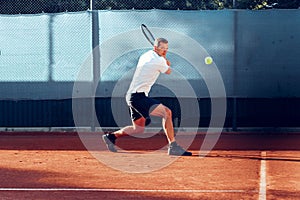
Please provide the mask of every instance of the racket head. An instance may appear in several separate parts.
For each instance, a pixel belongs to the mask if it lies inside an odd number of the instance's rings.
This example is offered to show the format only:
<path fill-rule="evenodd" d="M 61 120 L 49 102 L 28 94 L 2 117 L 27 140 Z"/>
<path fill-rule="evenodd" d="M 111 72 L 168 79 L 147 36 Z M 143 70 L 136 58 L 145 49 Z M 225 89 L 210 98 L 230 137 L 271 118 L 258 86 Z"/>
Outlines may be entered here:
<path fill-rule="evenodd" d="M 154 45 L 154 43 L 155 39 L 153 35 L 146 25 L 144 24 L 142 24 L 141 27 L 141 29 L 145 37 L 152 46 Z"/>

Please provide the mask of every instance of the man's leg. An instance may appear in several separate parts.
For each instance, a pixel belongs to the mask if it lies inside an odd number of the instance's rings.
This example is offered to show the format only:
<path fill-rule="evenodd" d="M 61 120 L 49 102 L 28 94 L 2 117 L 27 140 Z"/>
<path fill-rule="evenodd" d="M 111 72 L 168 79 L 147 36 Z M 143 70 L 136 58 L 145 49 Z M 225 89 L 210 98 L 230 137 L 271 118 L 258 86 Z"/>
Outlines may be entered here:
<path fill-rule="evenodd" d="M 190 152 L 186 151 L 176 143 L 174 133 L 174 129 L 172 119 L 172 113 L 170 109 L 165 106 L 161 104 L 159 104 L 150 114 L 150 115 L 162 117 L 162 122 L 165 133 L 169 142 L 168 154 L 170 155 L 181 156 L 190 156 L 193 154 Z"/>
<path fill-rule="evenodd" d="M 116 148 L 115 147 L 115 143 L 116 139 L 123 136 L 130 135 L 138 133 L 143 133 L 145 128 L 145 121 L 146 121 L 144 117 L 142 117 L 136 120 L 132 120 L 132 126 L 127 126 L 113 133 L 109 133 L 102 136 L 103 140 L 106 144 L 108 149 L 113 152 L 117 152 Z"/>
<path fill-rule="evenodd" d="M 162 118 L 162 125 L 165 133 L 167 137 L 169 143 L 171 143 L 175 141 L 174 130 L 172 119 L 172 113 L 170 109 L 165 106 L 161 104 L 159 104 L 150 114 L 150 115 L 157 116 Z"/>
<path fill-rule="evenodd" d="M 113 133 L 114 135 L 115 133 L 116 138 L 128 135 L 131 135 L 139 133 L 143 133 L 145 128 L 145 121 L 146 121 L 144 117 L 142 117 L 134 121 L 132 119 L 132 124 L 131 126 L 127 126 Z"/>

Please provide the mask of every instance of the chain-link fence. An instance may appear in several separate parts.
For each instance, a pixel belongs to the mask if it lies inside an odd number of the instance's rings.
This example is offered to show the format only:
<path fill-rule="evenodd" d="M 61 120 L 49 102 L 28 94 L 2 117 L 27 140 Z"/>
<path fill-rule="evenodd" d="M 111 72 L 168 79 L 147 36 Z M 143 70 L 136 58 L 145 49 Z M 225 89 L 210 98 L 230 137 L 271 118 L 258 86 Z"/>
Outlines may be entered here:
<path fill-rule="evenodd" d="M 49 13 L 66 12 L 66 11 L 70 12 L 74 12 L 79 11 L 88 10 L 90 5 L 89 0 L 35 0 L 13 0 L 15 1 L 7 0 L 0 0 L 0 13 L 3 14 L 26 14 L 45 13 Z"/>
<path fill-rule="evenodd" d="M 140 10 L 149 9 L 161 9 L 174 10 L 179 9 L 181 10 L 186 9 L 190 10 L 205 9 L 215 9 L 230 8 L 232 4 L 232 0 L 215 1 L 209 0 L 204 1 L 198 0 L 188 0 L 190 1 L 182 0 L 119 0 L 50 0 L 13 0 L 15 1 L 7 0 L 0 0 L 0 13 L 5 14 L 22 14 L 45 13 L 70 12 L 82 11 L 90 9 L 93 4 L 93 9 L 102 10 L 115 10 L 142 9 Z"/>
<path fill-rule="evenodd" d="M 299 91 L 297 75 L 299 70 L 295 69 L 299 60 L 299 19 L 299 10 L 280 10 L 269 12 L 248 12 L 233 10 L 226 10 L 218 12 L 203 11 L 195 12 L 177 11 L 177 8 L 184 9 L 202 9 L 201 5 L 214 9 L 212 1 L 160 1 L 108 0 L 104 1 L 93 0 L 93 9 L 102 11 L 89 12 L 91 0 L 79 1 L 47 0 L 0 0 L 0 66 L 1 70 L 0 79 L 0 107 L 3 112 L 0 121 L 0 126 L 48 126 L 73 126 L 71 98 L 88 103 L 87 107 L 78 106 L 80 115 L 87 116 L 94 107 L 88 97 L 96 97 L 96 107 L 104 114 L 100 117 L 102 126 L 116 126 L 114 120 L 120 125 L 127 124 L 128 112 L 126 105 L 119 106 L 129 85 L 134 67 L 139 55 L 150 47 L 139 28 L 142 23 L 148 24 L 155 36 L 167 37 L 170 42 L 169 56 L 176 76 L 164 80 L 162 76 L 161 84 L 154 88 L 153 97 L 165 97 L 171 109 L 174 104 L 174 95 L 185 102 L 183 108 L 190 108 L 189 115 L 176 117 L 181 111 L 173 110 L 174 116 L 184 125 L 189 122 L 198 122 L 193 112 L 198 110 L 191 107 L 190 100 L 201 99 L 201 115 L 204 119 L 205 127 L 210 121 L 211 99 L 219 96 L 212 96 L 207 83 L 202 77 L 206 77 L 211 85 L 222 82 L 215 82 L 215 75 L 208 75 L 215 68 L 204 65 L 204 49 L 213 57 L 215 63 L 220 63 L 219 71 L 223 78 L 228 98 L 235 98 L 228 107 L 230 120 L 232 115 L 233 127 L 246 126 L 275 126 L 300 125 L 295 113 L 299 113 Z M 100 73 L 94 64 L 89 60 L 95 39 L 99 40 L 101 54 Z M 297 98 L 292 103 L 272 101 L 270 97 L 283 98 Z M 101 83 L 96 90 L 93 84 L 95 77 L 101 75 Z M 193 99 L 186 89 L 188 83 L 198 97 Z M 89 117 L 85 117 L 86 121 L 82 122 L 82 126 L 94 126 Z M 121 11 L 107 12 L 106 9 L 130 9 L 130 11 Z M 28 15 L 23 14 L 62 12 L 68 13 Z M 226 1 L 225 7 L 231 8 L 233 1 Z M 74 82 L 83 84 L 74 91 Z M 203 69 L 203 75 L 197 73 L 196 69 Z M 117 113 L 118 118 L 114 119 L 111 113 Z M 259 118 L 253 111 L 260 110 Z M 152 9 L 149 11 L 138 11 L 138 9 Z M 259 98 L 269 99 L 261 103 Z M 159 10 L 154 9 L 173 9 L 173 11 Z M 264 111 L 272 113 L 264 115 Z M 97 16 L 98 22 L 92 17 Z M 194 48 L 204 46 L 199 50 Z M 24 103 L 23 99 L 30 100 Z M 79 95 L 74 98 L 74 93 Z"/>
<path fill-rule="evenodd" d="M 299 0 L 259 0 L 255 1 L 249 0 L 12 0 L 0 0 L 0 14 L 24 14 L 47 13 L 70 12 L 84 11 L 90 9 L 93 5 L 93 9 L 100 10 L 123 10 L 134 9 L 139 10 L 152 9 L 175 10 L 215 10 L 236 8 L 239 9 L 261 9 L 284 8 L 296 9 L 300 7 L 300 3 Z"/>

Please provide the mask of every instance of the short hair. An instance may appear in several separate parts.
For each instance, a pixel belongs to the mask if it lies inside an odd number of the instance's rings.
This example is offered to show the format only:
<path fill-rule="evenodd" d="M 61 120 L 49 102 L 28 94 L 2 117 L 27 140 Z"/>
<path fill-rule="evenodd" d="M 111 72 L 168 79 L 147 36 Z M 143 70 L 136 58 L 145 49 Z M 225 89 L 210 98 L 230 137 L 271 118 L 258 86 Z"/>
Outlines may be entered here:
<path fill-rule="evenodd" d="M 160 44 L 161 43 L 168 43 L 168 40 L 164 38 L 156 38 L 154 42 L 154 46 L 158 47 Z"/>

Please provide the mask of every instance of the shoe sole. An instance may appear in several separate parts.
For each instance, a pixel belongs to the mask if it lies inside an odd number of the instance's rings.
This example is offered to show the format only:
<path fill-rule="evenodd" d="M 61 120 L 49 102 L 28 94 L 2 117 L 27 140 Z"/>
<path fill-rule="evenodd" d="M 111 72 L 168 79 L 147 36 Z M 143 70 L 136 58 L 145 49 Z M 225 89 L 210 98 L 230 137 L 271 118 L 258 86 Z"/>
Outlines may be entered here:
<path fill-rule="evenodd" d="M 192 156 L 192 154 L 185 154 L 181 155 L 173 154 L 169 154 L 169 156 Z"/>
<path fill-rule="evenodd" d="M 170 153 L 172 154 L 168 153 L 168 155 L 173 156 L 192 156 L 192 153 L 190 152 L 185 152 L 182 154 L 177 154 L 173 153 L 175 154 Z"/>

